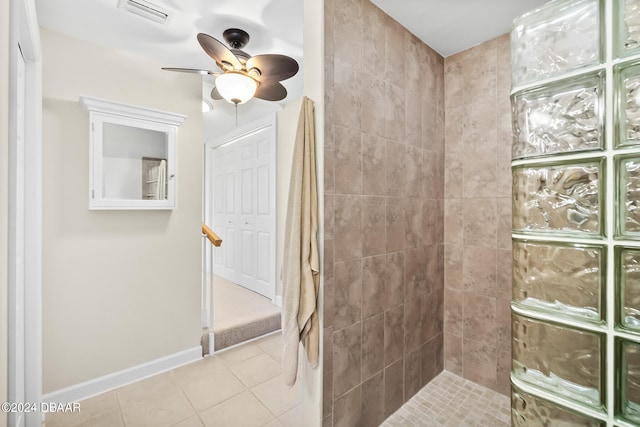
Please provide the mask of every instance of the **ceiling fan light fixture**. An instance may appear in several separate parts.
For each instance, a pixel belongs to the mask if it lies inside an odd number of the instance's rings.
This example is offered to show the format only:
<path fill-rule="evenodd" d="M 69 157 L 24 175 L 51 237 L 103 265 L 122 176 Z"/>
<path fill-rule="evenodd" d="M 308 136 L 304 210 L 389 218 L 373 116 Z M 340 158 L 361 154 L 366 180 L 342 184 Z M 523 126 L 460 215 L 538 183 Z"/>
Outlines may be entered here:
<path fill-rule="evenodd" d="M 220 75 L 216 78 L 215 84 L 218 91 L 225 100 L 233 104 L 244 104 L 254 96 L 259 83 L 254 79 L 243 73 L 237 72 L 227 72 Z"/>

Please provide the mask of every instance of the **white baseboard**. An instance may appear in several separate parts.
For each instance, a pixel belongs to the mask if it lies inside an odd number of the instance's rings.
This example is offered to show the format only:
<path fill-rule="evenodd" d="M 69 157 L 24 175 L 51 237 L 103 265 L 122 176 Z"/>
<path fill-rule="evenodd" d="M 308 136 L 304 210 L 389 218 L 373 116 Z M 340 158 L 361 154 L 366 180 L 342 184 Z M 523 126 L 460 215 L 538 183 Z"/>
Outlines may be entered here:
<path fill-rule="evenodd" d="M 68 403 L 77 402 L 160 373 L 165 372 L 183 365 L 194 362 L 202 358 L 202 348 L 198 346 L 135 366 L 121 371 L 116 372 L 56 391 L 44 395 L 42 401 L 48 403 Z"/>
<path fill-rule="evenodd" d="M 273 301 L 274 304 L 279 307 L 282 308 L 282 296 L 280 295 L 276 295 Z"/>

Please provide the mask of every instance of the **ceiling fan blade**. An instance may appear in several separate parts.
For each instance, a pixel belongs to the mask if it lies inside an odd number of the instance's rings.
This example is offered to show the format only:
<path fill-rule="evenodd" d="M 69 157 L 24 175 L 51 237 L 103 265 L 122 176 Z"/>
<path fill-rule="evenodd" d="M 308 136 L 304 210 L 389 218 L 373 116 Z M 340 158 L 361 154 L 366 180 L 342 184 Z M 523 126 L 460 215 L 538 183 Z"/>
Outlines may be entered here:
<path fill-rule="evenodd" d="M 261 74 L 257 79 L 262 82 L 271 82 L 285 80 L 295 75 L 299 69 L 298 63 L 292 58 L 284 55 L 274 54 L 265 54 L 251 57 L 246 63 L 246 67 L 249 72 L 253 68 L 257 68 Z"/>
<path fill-rule="evenodd" d="M 223 70 L 232 68 L 238 70 L 242 69 L 242 65 L 236 57 L 226 46 L 216 39 L 204 33 L 199 33 L 197 36 L 198 41 L 203 49 L 209 56 L 215 60 L 219 67 Z"/>
<path fill-rule="evenodd" d="M 214 87 L 211 92 L 211 98 L 215 100 L 222 100 L 223 98 L 220 94 L 216 87 Z"/>
<path fill-rule="evenodd" d="M 211 74 L 211 71 L 199 69 L 183 68 L 163 67 L 162 70 L 180 72 L 190 73 L 194 73 L 204 75 Z"/>
<path fill-rule="evenodd" d="M 287 90 L 283 85 L 278 82 L 268 82 L 259 85 L 254 96 L 257 98 L 269 101 L 278 101 L 284 99 L 287 95 Z"/>

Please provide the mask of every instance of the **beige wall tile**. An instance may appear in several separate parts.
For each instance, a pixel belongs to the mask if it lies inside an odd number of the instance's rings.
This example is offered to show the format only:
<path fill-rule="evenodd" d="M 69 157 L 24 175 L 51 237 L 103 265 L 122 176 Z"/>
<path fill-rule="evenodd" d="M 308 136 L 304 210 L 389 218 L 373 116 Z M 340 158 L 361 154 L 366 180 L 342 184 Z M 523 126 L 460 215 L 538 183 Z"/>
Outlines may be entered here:
<path fill-rule="evenodd" d="M 494 347 L 496 346 L 497 339 L 496 320 L 496 302 L 495 298 L 471 292 L 464 292 L 463 323 L 463 337 L 478 341 L 484 342 Z"/>
<path fill-rule="evenodd" d="M 336 58 L 334 62 L 334 89 L 333 93 L 334 117 L 334 123 L 335 125 L 348 127 L 355 130 L 360 130 L 362 121 L 362 97 L 363 93 L 362 76 L 362 71 L 353 67 L 352 65 Z"/>
<path fill-rule="evenodd" d="M 497 236 L 497 212 L 496 199 L 491 198 L 487 199 L 467 198 L 462 203 L 462 212 L 464 228 L 464 244 L 467 245 L 481 246 L 495 248 Z"/>
<path fill-rule="evenodd" d="M 440 288 L 421 297 L 422 303 L 422 327 L 421 342 L 426 342 L 443 333 L 444 311 L 444 290 Z"/>
<path fill-rule="evenodd" d="M 493 295 L 495 291 L 497 272 L 496 268 L 497 258 L 496 250 L 488 248 L 472 246 L 465 246 L 463 250 L 463 282 L 464 290 Z"/>
<path fill-rule="evenodd" d="M 386 251 L 389 252 L 404 250 L 406 246 L 406 218 L 406 198 L 392 198 L 390 197 L 386 199 Z"/>
<path fill-rule="evenodd" d="M 464 338 L 463 349 L 463 371 L 464 377 L 478 384 L 492 389 L 496 389 L 497 356 L 496 347 L 487 343 Z"/>
<path fill-rule="evenodd" d="M 403 373 L 404 367 L 404 360 L 401 359 L 385 368 L 385 398 L 384 396 L 385 404 L 384 406 L 385 410 L 385 417 L 387 417 L 397 410 L 401 406 L 404 401 L 404 377 Z"/>
<path fill-rule="evenodd" d="M 367 257 L 375 255 L 384 254 L 386 250 L 386 202 L 384 197 L 365 196 L 364 200 L 363 217 L 363 256 Z"/>
<path fill-rule="evenodd" d="M 385 311 L 403 302 L 404 301 L 405 287 L 405 252 L 396 252 L 386 254 L 386 271 L 384 295 L 385 295 Z"/>
<path fill-rule="evenodd" d="M 447 336 L 450 334 L 458 336 L 462 336 L 463 330 L 463 322 L 464 292 L 459 290 L 445 289 L 444 294 L 445 309 L 444 312 L 444 331 Z"/>
<path fill-rule="evenodd" d="M 444 335 L 441 333 L 425 343 L 422 347 L 422 365 L 421 372 L 422 378 L 421 385 L 423 386 L 429 382 L 444 369 Z"/>
<path fill-rule="evenodd" d="M 365 134 L 363 138 L 363 190 L 365 195 L 370 195 L 383 196 L 387 194 L 386 189 L 386 167 L 385 144 L 384 139 L 371 135 Z M 383 123 L 381 119 L 379 123 Z"/>
<path fill-rule="evenodd" d="M 333 427 L 348 427 L 360 425 L 362 402 L 361 386 L 358 386 L 335 400 L 334 407 Z"/>
<path fill-rule="evenodd" d="M 364 258 L 362 262 L 362 318 L 365 319 L 383 312 L 385 308 L 385 302 L 386 262 L 385 254 L 372 257 Z"/>
<path fill-rule="evenodd" d="M 444 202 L 444 243 L 449 244 L 462 244 L 464 233 L 463 200 L 459 199 L 446 199 Z"/>
<path fill-rule="evenodd" d="M 399 360 L 401 363 L 404 353 L 404 304 L 401 304 L 384 312 L 384 353 L 385 367 Z"/>
<path fill-rule="evenodd" d="M 336 9 L 333 31 L 334 33 L 334 41 L 333 45 L 334 53 L 334 57 L 350 63 L 356 68 L 362 69 L 363 39 L 363 17 L 362 0 L 344 0 L 340 2 L 340 7 Z"/>
<path fill-rule="evenodd" d="M 362 416 L 361 423 L 362 426 L 379 426 L 384 420 L 384 371 L 380 371 L 375 375 L 363 382 L 362 387 L 362 407 L 361 412 Z"/>
<path fill-rule="evenodd" d="M 333 294 L 328 293 L 324 303 L 334 307 L 332 326 L 335 334 L 346 328 L 352 328 L 362 319 L 362 351 L 359 359 L 347 360 L 349 366 L 357 366 L 362 378 L 341 383 L 336 370 L 336 348 L 332 357 L 334 371 L 330 381 L 325 382 L 325 393 L 332 401 L 323 412 L 329 424 L 356 423 L 360 415 L 358 409 L 356 418 L 346 416 L 343 410 L 358 401 L 358 408 L 369 408 L 372 402 L 383 396 L 382 415 L 390 408 L 399 406 L 424 378 L 425 340 L 439 336 L 442 342 L 444 269 L 444 204 L 437 199 L 444 197 L 445 185 L 444 170 L 444 60 L 368 0 L 349 0 L 345 3 L 332 1 L 324 7 L 329 28 L 324 37 L 332 37 L 325 51 L 330 69 L 325 77 L 327 120 L 333 158 L 325 165 L 330 181 L 326 187 L 338 194 L 328 203 L 334 214 L 332 235 L 333 251 L 329 250 L 324 260 L 330 263 L 333 254 Z M 405 339 L 408 348 L 413 349 L 411 366 L 419 371 L 419 381 L 408 383 L 405 395 Z M 363 27 L 352 46 L 338 46 L 338 40 L 350 21 L 355 19 L 355 28 Z M 442 345 L 431 347 L 429 376 L 442 365 Z M 409 296 L 408 317 L 405 325 L 404 298 Z M 382 385 L 374 381 L 385 366 Z M 361 136 L 359 149 L 355 148 L 357 136 Z M 362 269 L 356 274 L 357 262 Z"/>
<path fill-rule="evenodd" d="M 362 263 L 360 259 L 354 261 L 335 263 L 334 313 L 334 318 L 333 325 L 336 330 L 349 326 L 361 320 L 362 298 Z"/>
<path fill-rule="evenodd" d="M 448 371 L 457 375 L 463 375 L 462 362 L 463 357 L 462 348 L 463 348 L 462 341 L 462 337 L 459 335 L 445 333 L 445 344 L 444 348 L 445 368 Z"/>
<path fill-rule="evenodd" d="M 333 378 L 334 396 L 340 396 L 361 383 L 362 325 L 359 321 L 358 323 L 337 331 L 333 335 L 334 340 L 333 347 L 334 363 L 333 368 L 334 374 Z"/>
<path fill-rule="evenodd" d="M 422 319 L 422 302 L 421 298 L 413 298 L 412 300 L 405 302 L 404 307 L 404 348 L 405 356 L 409 353 L 414 352 L 421 345 L 422 331 L 423 326 Z"/>
<path fill-rule="evenodd" d="M 405 93 L 404 89 L 393 84 L 387 80 L 385 84 L 385 137 L 386 137 L 398 143 L 404 144 L 405 105 Z"/>
<path fill-rule="evenodd" d="M 382 371 L 384 367 L 384 314 L 380 313 L 363 321 L 362 352 L 362 379 L 365 380 Z"/>
<path fill-rule="evenodd" d="M 363 16 L 364 28 L 368 29 L 364 33 L 363 62 L 369 68 L 375 70 L 383 70 L 386 65 L 385 60 L 385 39 L 386 15 L 379 8 L 369 1 L 363 1 Z"/>
<path fill-rule="evenodd" d="M 362 194 L 363 165 L 362 162 L 362 134 L 358 131 L 342 127 L 335 127 L 335 149 L 334 153 L 335 159 L 335 192 L 338 194 Z"/>
<path fill-rule="evenodd" d="M 412 352 L 407 354 L 405 358 L 404 379 L 404 396 L 413 396 L 419 391 L 422 385 L 421 381 L 422 377 L 422 366 L 423 348 L 418 348 Z"/>
<path fill-rule="evenodd" d="M 368 134 L 381 137 L 385 135 L 385 105 L 386 101 L 385 94 L 385 85 L 384 80 L 380 79 L 373 75 L 365 71 L 363 74 L 363 123 L 362 130 Z"/>
<path fill-rule="evenodd" d="M 497 41 L 493 39 L 482 44 L 463 53 L 466 57 L 464 68 L 464 93 L 463 97 L 465 103 L 473 103 L 479 100 L 488 100 L 493 102 L 495 100 L 497 83 Z"/>
<path fill-rule="evenodd" d="M 363 228 L 362 224 L 363 200 L 362 196 L 351 196 L 335 195 L 335 250 L 334 254 L 336 262 L 345 261 L 362 257 L 362 250 Z"/>
<path fill-rule="evenodd" d="M 406 30 L 398 22 L 387 16 L 385 28 L 385 80 L 396 87 L 404 89 L 405 85 L 405 48 L 405 36 Z"/>

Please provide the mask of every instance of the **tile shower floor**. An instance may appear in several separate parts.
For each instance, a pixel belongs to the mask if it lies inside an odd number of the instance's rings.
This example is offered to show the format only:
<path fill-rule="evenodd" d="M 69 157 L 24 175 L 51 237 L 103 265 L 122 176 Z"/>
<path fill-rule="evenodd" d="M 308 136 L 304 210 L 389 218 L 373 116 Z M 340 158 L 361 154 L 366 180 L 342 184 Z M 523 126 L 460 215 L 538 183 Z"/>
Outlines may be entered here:
<path fill-rule="evenodd" d="M 506 396 L 445 371 L 443 371 L 383 423 L 383 427 L 409 426 L 432 427 L 510 427 L 510 399 Z"/>
<path fill-rule="evenodd" d="M 284 386 L 280 368 L 281 336 L 279 331 L 260 339 L 226 350 L 204 359 L 83 401 L 79 413 L 55 413 L 46 418 L 46 427 L 120 427 L 139 426 L 160 427 L 164 426 L 189 427 L 215 426 L 226 427 L 258 426 L 273 427 L 303 427 L 301 413 L 301 389 L 299 383 L 291 389 Z M 510 423 L 509 398 L 445 371 L 440 374 L 382 424 L 387 427 L 403 426 L 508 427 Z"/>

